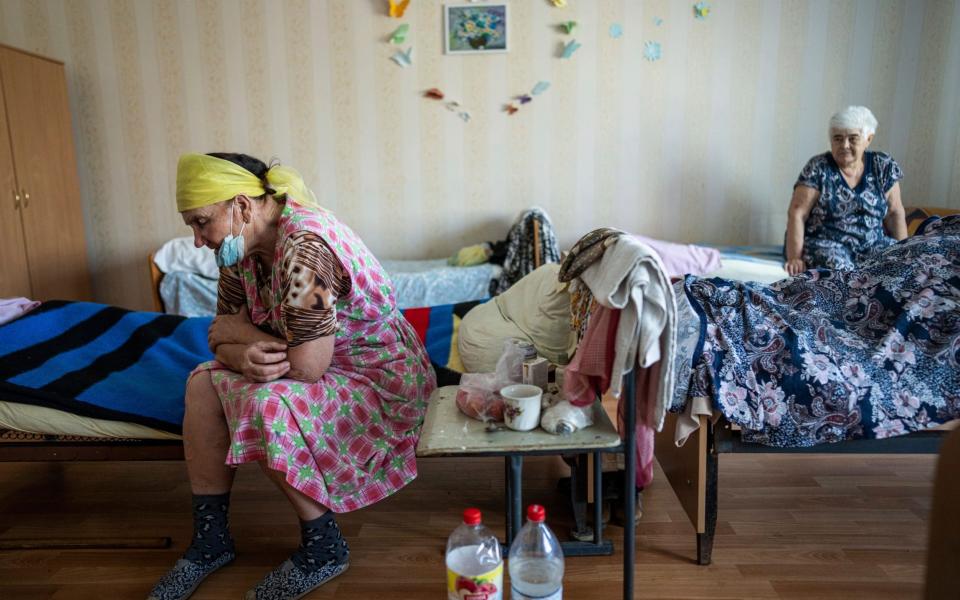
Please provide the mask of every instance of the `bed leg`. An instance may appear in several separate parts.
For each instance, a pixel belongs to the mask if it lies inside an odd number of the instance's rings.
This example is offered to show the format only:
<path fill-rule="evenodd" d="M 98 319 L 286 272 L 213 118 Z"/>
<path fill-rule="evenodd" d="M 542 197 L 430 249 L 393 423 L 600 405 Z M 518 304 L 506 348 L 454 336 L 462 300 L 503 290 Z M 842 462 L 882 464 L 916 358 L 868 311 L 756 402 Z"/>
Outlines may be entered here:
<path fill-rule="evenodd" d="M 697 565 L 709 565 L 712 560 L 712 551 L 717 521 L 718 505 L 718 456 L 714 436 L 714 428 L 711 423 L 708 427 L 708 440 L 706 453 L 705 518 L 705 533 L 697 533 Z"/>

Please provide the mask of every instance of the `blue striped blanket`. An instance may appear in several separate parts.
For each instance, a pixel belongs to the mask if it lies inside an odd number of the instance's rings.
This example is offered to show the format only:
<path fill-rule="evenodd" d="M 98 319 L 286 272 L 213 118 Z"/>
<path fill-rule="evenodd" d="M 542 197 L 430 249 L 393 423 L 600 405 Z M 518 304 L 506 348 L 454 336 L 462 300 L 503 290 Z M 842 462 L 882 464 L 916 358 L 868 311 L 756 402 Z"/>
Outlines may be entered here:
<path fill-rule="evenodd" d="M 213 357 L 207 346 L 207 333 L 212 317 L 186 317 L 149 312 L 137 312 L 103 304 L 50 300 L 21 318 L 0 326 L 0 400 L 42 406 L 93 418 L 132 422 L 180 434 L 184 410 L 184 394 L 187 377 L 196 365 Z M 402 312 L 421 338 L 442 384 L 458 384 L 460 374 L 451 362 L 456 344 L 456 324 L 478 301 L 459 304 L 407 309 Z"/>
<path fill-rule="evenodd" d="M 88 417 L 133 422 L 180 434 L 184 410 L 183 398 L 187 376 L 198 363 L 213 358 L 207 346 L 207 333 L 211 318 L 188 318 L 149 312 L 138 312 L 101 304 L 81 302 L 49 301 L 17 320 L 0 326 L 0 399 L 48 407 Z"/>

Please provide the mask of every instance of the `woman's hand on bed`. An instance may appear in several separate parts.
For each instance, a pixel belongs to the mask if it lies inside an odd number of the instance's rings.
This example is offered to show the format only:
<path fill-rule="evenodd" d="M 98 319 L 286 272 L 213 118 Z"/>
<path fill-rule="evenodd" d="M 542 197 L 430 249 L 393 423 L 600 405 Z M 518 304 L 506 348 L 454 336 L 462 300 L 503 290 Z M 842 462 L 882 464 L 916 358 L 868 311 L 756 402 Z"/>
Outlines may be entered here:
<path fill-rule="evenodd" d="M 287 374 L 290 369 L 290 363 L 287 359 L 287 348 L 285 344 L 278 342 L 259 341 L 245 347 L 241 357 L 240 371 L 248 380 L 263 383 L 275 380 Z"/>
<path fill-rule="evenodd" d="M 795 258 L 786 261 L 784 265 L 785 269 L 791 277 L 800 274 L 806 270 L 806 266 L 804 260 L 801 258 Z"/>

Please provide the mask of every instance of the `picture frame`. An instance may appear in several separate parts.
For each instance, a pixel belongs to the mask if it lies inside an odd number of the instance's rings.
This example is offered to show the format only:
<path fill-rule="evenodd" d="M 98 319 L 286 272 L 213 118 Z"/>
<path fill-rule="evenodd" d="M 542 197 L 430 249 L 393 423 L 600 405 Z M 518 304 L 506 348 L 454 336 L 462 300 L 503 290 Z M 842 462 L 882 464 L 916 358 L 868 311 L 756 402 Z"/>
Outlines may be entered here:
<path fill-rule="evenodd" d="M 480 3 L 451 3 L 443 5 L 444 15 L 444 53 L 449 54 L 469 55 L 478 54 L 501 53 L 509 52 L 509 5 L 504 2 Z"/>

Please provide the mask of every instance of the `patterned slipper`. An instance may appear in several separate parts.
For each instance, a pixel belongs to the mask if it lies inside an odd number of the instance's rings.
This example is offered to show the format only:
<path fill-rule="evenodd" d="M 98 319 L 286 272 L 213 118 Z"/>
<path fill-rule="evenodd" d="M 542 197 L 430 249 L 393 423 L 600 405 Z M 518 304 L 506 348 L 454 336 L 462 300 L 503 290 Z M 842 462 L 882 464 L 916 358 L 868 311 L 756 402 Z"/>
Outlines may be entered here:
<path fill-rule="evenodd" d="M 346 571 L 350 562 L 338 563 L 332 562 L 313 572 L 303 571 L 288 559 L 268 575 L 253 589 L 246 591 L 245 600 L 298 600 L 321 585 Z"/>
<path fill-rule="evenodd" d="M 173 568 L 162 577 L 148 596 L 147 600 L 185 600 L 190 597 L 203 580 L 213 572 L 235 560 L 236 553 L 227 551 L 210 563 L 204 564 L 181 558 L 176 563 Z"/>

